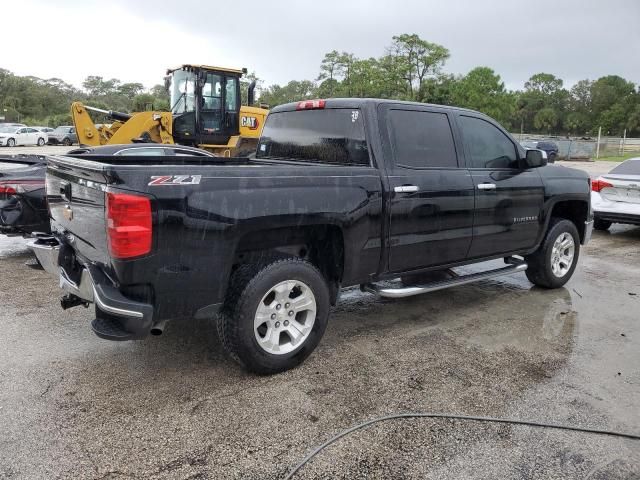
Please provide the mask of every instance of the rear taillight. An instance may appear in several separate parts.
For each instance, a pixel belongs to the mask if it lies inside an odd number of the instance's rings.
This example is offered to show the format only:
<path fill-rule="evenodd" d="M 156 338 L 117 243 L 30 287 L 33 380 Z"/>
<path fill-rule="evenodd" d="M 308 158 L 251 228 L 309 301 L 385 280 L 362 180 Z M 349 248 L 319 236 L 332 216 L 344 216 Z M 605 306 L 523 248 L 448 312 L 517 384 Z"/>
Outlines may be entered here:
<path fill-rule="evenodd" d="M 319 99 L 313 100 L 307 100 L 298 102 L 297 107 L 296 105 L 296 110 L 304 110 L 321 109 L 325 109 L 325 100 Z"/>
<path fill-rule="evenodd" d="M 5 199 L 12 195 L 31 192 L 40 189 L 44 188 L 45 182 L 41 179 L 11 179 L 13 180 L 0 181 L 0 199 Z"/>
<path fill-rule="evenodd" d="M 603 180 L 597 179 L 593 181 L 592 181 L 591 185 L 592 191 L 596 192 L 600 192 L 602 189 L 606 188 L 613 187 L 613 185 Z"/>
<path fill-rule="evenodd" d="M 110 253 L 113 258 L 124 259 L 148 254 L 152 247 L 152 219 L 151 204 L 149 198 L 143 196 L 108 192 L 106 196 L 106 213 L 108 245 Z"/>

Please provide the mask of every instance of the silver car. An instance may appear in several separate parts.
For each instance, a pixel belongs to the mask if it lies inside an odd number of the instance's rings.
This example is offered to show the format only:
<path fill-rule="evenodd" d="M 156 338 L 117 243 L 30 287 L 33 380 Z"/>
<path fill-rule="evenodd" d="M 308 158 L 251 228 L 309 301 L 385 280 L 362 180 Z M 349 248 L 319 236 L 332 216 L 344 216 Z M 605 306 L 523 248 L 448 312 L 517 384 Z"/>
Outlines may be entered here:
<path fill-rule="evenodd" d="M 606 230 L 614 223 L 620 223 L 640 225 L 640 157 L 635 157 L 627 160 L 617 166 L 608 173 L 592 181 L 591 201 L 594 214 L 594 228 L 600 230 Z"/>

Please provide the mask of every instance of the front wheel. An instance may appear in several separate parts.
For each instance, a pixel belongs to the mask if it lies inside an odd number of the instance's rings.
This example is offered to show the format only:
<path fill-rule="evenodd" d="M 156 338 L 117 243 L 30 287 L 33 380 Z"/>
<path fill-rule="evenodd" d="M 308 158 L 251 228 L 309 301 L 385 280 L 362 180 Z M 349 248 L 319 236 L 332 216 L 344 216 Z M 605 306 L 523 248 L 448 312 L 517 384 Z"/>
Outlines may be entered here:
<path fill-rule="evenodd" d="M 232 358 L 249 370 L 259 374 L 272 374 L 287 370 L 300 364 L 313 352 L 323 335 L 327 324 L 330 304 L 329 289 L 321 273 L 309 262 L 296 258 L 286 258 L 273 261 L 265 266 L 242 265 L 232 276 L 226 301 L 217 321 L 218 334 L 225 348 Z"/>
<path fill-rule="evenodd" d="M 45 145 L 45 141 L 44 138 L 39 138 L 37 141 L 37 146 L 41 147 Z"/>
<path fill-rule="evenodd" d="M 64 146 L 71 146 L 72 144 L 71 140 L 68 138 L 64 138 L 63 142 L 62 142 Z"/>
<path fill-rule="evenodd" d="M 578 261 L 580 249 L 580 238 L 574 223 L 566 219 L 552 218 L 546 235 L 539 249 L 525 258 L 528 264 L 526 274 L 529 280 L 536 285 L 546 288 L 558 288 L 564 285 L 572 276 Z"/>
<path fill-rule="evenodd" d="M 11 138 L 9 140 L 8 138 L 7 145 L 9 147 L 13 147 L 17 144 L 16 143 L 15 139 Z"/>
<path fill-rule="evenodd" d="M 551 153 L 548 158 L 548 163 L 555 163 L 556 159 L 556 155 L 555 153 Z"/>

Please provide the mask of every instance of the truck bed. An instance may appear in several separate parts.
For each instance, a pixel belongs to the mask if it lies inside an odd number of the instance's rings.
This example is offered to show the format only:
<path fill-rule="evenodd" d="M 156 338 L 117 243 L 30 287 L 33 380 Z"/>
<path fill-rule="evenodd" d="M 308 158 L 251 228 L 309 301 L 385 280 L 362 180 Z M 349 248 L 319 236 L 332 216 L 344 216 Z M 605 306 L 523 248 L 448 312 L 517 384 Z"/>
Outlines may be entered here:
<path fill-rule="evenodd" d="M 297 226 L 304 225 L 309 236 L 314 224 L 343 226 L 346 264 L 343 278 L 347 284 L 357 284 L 376 273 L 380 265 L 381 247 L 382 180 L 379 171 L 373 167 L 316 165 L 305 163 L 254 160 L 246 158 L 177 158 L 137 156 L 123 157 L 101 157 L 88 155 L 76 157 L 54 156 L 48 158 L 47 189 L 53 231 L 73 248 L 73 254 L 80 263 L 97 266 L 125 293 L 136 298 L 154 297 L 159 308 L 154 314 L 155 319 L 193 316 L 203 309 L 223 301 L 235 256 L 254 242 L 269 243 L 270 232 L 282 232 L 291 236 L 299 234 Z M 110 192 L 140 195 L 150 199 L 153 219 L 153 244 L 150 254 L 134 259 L 115 259 L 109 252 L 105 211 L 105 196 Z"/>

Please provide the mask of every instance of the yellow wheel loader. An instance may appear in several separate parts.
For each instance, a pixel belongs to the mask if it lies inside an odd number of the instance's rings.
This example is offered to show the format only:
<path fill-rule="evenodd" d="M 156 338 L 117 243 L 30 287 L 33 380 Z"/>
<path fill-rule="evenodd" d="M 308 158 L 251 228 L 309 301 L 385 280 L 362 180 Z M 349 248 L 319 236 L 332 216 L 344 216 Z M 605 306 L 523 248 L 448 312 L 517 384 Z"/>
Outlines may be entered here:
<path fill-rule="evenodd" d="M 253 107 L 255 82 L 250 83 L 248 90 L 248 106 L 241 106 L 240 79 L 247 71 L 201 65 L 183 65 L 179 68 L 167 71 L 166 84 L 170 93 L 171 112 L 148 111 L 129 114 L 90 107 L 78 102 L 72 104 L 71 112 L 78 138 L 78 143 L 93 146 L 139 142 L 174 143 L 199 147 L 221 156 L 241 156 L 254 152 L 268 111 L 262 108 Z M 108 125 L 95 125 L 89 112 L 105 114 L 112 123 Z"/>

